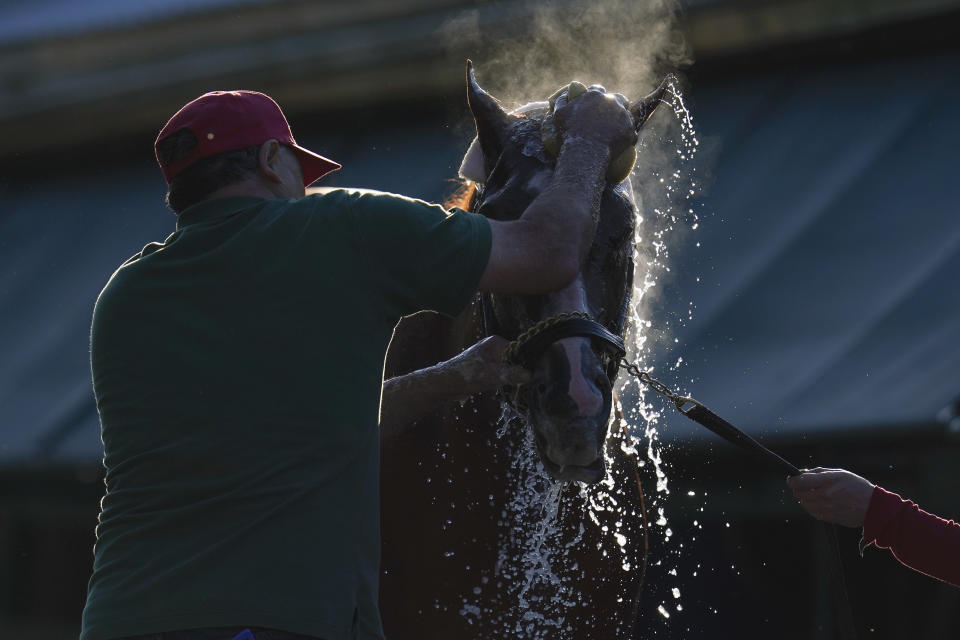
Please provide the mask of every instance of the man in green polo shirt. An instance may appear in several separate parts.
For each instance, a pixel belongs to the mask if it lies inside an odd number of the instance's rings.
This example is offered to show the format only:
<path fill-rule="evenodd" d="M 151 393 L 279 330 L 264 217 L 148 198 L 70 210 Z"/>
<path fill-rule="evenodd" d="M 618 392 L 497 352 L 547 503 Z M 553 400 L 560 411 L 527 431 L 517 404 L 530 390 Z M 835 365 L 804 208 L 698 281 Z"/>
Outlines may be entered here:
<path fill-rule="evenodd" d="M 516 221 L 502 222 L 390 194 L 339 190 L 305 197 L 305 186 L 340 166 L 297 145 L 279 106 L 264 94 L 243 91 L 207 93 L 183 107 L 164 127 L 156 142 L 157 158 L 169 185 L 168 202 L 178 216 L 175 230 L 164 242 L 150 244 L 118 268 L 96 302 L 91 331 L 91 372 L 102 428 L 106 481 L 81 640 L 106 640 L 144 636 L 153 640 L 321 638 L 327 640 L 383 638 L 377 604 L 379 561 L 379 413 L 384 355 L 399 318 L 426 308 L 455 316 L 478 290 L 539 293 L 558 289 L 575 277 L 590 245 L 607 163 L 636 139 L 632 117 L 613 98 L 593 89 L 557 114 L 567 133 L 552 180 Z"/>

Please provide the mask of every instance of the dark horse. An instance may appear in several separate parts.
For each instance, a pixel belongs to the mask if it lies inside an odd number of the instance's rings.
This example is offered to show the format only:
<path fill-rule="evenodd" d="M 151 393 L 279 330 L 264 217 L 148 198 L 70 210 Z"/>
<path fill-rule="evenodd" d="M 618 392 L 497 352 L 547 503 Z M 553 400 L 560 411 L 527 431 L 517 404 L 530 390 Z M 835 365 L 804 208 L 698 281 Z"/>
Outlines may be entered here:
<path fill-rule="evenodd" d="M 392 640 L 435 638 L 623 638 L 632 637 L 646 558 L 646 519 L 633 442 L 621 420 L 612 421 L 617 358 L 602 340 L 578 335 L 554 338 L 532 361 L 533 382 L 501 395 L 484 394 L 436 411 L 382 446 L 383 564 L 381 604 L 386 634 Z M 636 209 L 628 180 L 615 185 L 609 180 L 603 194 L 595 240 L 580 276 L 565 289 L 546 296 L 479 295 L 471 308 L 455 319 L 424 313 L 403 320 L 396 330 L 387 361 L 388 378 L 448 359 L 491 332 L 512 339 L 544 319 L 574 312 L 588 316 L 614 335 L 623 337 L 631 297 Z M 548 104 L 512 116 L 479 87 L 468 69 L 468 98 L 476 123 L 485 179 L 468 197 L 470 209 L 494 219 L 517 219 L 549 178 L 555 160 L 543 144 L 541 131 Z M 630 108 L 639 128 L 660 101 L 662 87 Z"/>

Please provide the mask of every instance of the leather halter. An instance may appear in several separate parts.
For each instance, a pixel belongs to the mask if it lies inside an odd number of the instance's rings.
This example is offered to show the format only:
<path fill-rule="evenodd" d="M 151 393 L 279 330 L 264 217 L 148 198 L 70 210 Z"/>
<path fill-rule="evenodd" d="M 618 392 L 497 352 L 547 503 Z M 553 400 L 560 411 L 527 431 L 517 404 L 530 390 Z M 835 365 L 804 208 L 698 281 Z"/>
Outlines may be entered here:
<path fill-rule="evenodd" d="M 615 380 L 622 359 L 626 353 L 623 339 L 592 318 L 588 314 L 580 312 L 570 312 L 559 314 L 538 322 L 521 333 L 507 348 L 504 357 L 510 362 L 532 369 L 543 354 L 553 343 L 568 337 L 587 337 L 596 341 L 609 359 L 604 370 L 611 383 Z M 498 332 L 489 294 L 480 294 L 484 333 L 488 336 Z"/>

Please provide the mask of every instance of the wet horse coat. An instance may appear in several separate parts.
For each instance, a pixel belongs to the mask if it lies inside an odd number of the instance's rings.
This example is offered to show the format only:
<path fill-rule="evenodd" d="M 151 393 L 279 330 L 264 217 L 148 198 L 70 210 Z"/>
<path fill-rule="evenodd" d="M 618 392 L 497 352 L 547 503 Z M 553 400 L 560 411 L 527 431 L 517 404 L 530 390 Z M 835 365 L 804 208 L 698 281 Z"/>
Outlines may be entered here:
<path fill-rule="evenodd" d="M 645 563 L 646 533 L 643 497 L 630 440 L 619 420 L 610 423 L 613 395 L 609 354 L 591 338 L 568 337 L 550 346 L 535 364 L 533 382 L 509 393 L 510 404 L 495 394 L 481 394 L 428 415 L 397 437 L 384 438 L 382 456 L 382 546 L 381 607 L 387 636 L 393 640 L 411 638 L 631 638 Z M 632 286 L 635 208 L 628 183 L 605 187 L 595 241 L 580 276 L 562 291 L 545 296 L 492 296 L 453 319 L 425 313 L 401 321 L 387 357 L 388 378 L 449 359 L 493 330 L 511 339 L 539 320 L 570 310 L 586 313 L 615 334 L 622 335 Z M 483 154 L 485 185 L 472 199 L 471 208 L 494 219 L 517 219 L 548 178 L 554 162 L 542 146 L 540 132 L 543 112 L 511 117 L 477 86 L 470 74 L 468 92 Z M 638 128 L 653 109 L 648 102 L 638 118 Z M 554 478 L 582 480 L 593 484 L 559 483 Z"/>

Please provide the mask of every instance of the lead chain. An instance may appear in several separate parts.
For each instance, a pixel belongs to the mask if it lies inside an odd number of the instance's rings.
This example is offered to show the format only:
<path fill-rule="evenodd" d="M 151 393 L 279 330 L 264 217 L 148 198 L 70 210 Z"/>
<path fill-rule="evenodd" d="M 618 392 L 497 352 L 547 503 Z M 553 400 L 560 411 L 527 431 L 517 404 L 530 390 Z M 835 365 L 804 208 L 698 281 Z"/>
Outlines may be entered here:
<path fill-rule="evenodd" d="M 623 357 L 621 361 L 622 366 L 630 373 L 655 392 L 665 397 L 675 404 L 679 410 L 685 404 L 692 400 L 688 397 L 679 395 L 664 384 L 651 376 L 649 372 L 642 370 L 635 364 Z"/>
<path fill-rule="evenodd" d="M 590 316 L 586 313 L 582 312 L 564 312 L 540 321 L 535 324 L 522 333 L 506 347 L 502 358 L 507 362 L 516 362 L 516 358 L 526 343 L 536 335 L 557 323 L 568 319 L 577 317 L 590 320 Z"/>

